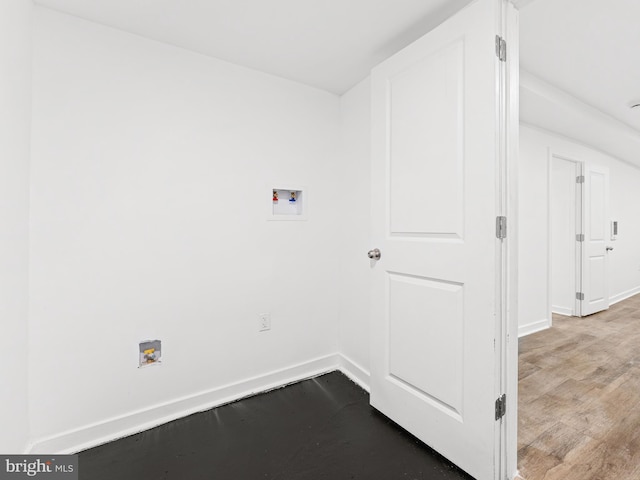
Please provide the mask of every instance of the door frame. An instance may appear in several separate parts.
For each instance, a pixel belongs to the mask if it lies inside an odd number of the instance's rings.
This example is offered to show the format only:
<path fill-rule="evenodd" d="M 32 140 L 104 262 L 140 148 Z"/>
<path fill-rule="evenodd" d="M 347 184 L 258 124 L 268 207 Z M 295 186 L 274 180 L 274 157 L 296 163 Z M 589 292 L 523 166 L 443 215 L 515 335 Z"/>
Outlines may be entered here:
<path fill-rule="evenodd" d="M 504 86 L 506 103 L 505 122 L 505 151 L 503 184 L 504 212 L 508 219 L 508 229 L 504 247 L 504 264 L 502 274 L 504 313 L 498 341 L 501 354 L 500 376 L 507 399 L 507 407 L 505 416 L 500 426 L 497 451 L 500 456 L 498 470 L 502 479 L 513 480 L 518 476 L 517 454 L 518 396 L 518 178 L 519 132 L 520 117 L 519 110 L 519 90 L 520 86 L 519 65 L 519 13 L 515 4 L 518 0 L 509 0 L 503 3 L 503 32 L 507 42 L 507 66 Z"/>
<path fill-rule="evenodd" d="M 551 205 L 552 193 L 551 189 L 553 178 L 553 163 L 554 159 L 558 159 L 571 162 L 577 165 L 579 171 L 578 175 L 584 175 L 585 166 L 585 162 L 577 159 L 571 156 L 560 153 L 551 148 L 548 148 L 547 175 L 547 247 L 548 253 L 547 264 L 547 289 L 548 287 L 547 298 L 548 326 L 545 328 L 551 328 L 553 324 L 552 316 L 553 312 L 552 287 L 553 289 L 552 260 L 552 253 L 553 249 L 552 240 L 552 203 Z M 583 229 L 584 188 L 580 188 L 575 197 L 576 223 L 576 234 L 581 233 Z M 582 245 L 576 245 L 575 256 L 575 266 L 574 271 L 576 292 L 580 291 L 582 279 Z M 579 300 L 574 299 L 574 311 L 577 317 L 582 317 L 582 306 Z"/>
<path fill-rule="evenodd" d="M 578 160 L 575 156 L 565 154 L 549 147 L 547 159 L 547 253 L 547 295 L 548 329 L 553 325 L 552 316 L 553 312 L 552 291 L 553 287 L 552 260 L 553 247 L 552 242 L 552 193 L 551 189 L 553 172 L 552 171 L 554 158 L 574 163 L 578 166 L 578 175 L 585 179 L 576 193 L 575 201 L 576 215 L 576 234 L 586 235 L 586 208 L 587 196 L 590 192 L 585 178 L 590 167 L 609 169 L 604 167 L 599 167 L 586 160 Z M 576 292 L 584 292 L 584 282 L 585 260 L 584 255 L 585 243 L 576 241 L 575 258 L 575 267 L 574 271 Z M 580 300 L 576 298 L 574 308 L 574 316 L 579 317 L 587 316 L 583 303 L 586 300 Z M 607 227 L 610 222 L 609 205 L 610 200 L 608 183 L 605 189 L 606 202 L 605 215 L 607 221 L 605 227 L 605 237 L 607 237 Z M 610 306 L 610 299 L 607 295 L 608 306 Z M 607 263 L 604 268 L 609 268 Z M 608 262 L 608 256 L 605 261 Z"/>

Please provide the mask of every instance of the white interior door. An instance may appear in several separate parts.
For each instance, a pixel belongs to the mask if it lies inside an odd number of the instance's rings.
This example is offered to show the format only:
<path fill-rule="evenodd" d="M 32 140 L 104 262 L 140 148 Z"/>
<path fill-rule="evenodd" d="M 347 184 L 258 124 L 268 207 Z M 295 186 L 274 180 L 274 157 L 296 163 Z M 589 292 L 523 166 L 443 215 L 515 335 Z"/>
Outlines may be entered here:
<path fill-rule="evenodd" d="M 584 164 L 583 212 L 583 227 L 584 239 L 582 251 L 582 280 L 581 291 L 583 298 L 581 302 L 581 315 L 586 316 L 607 309 L 609 305 L 608 278 L 608 253 L 607 249 L 609 214 L 609 172 L 607 168 L 593 165 Z"/>
<path fill-rule="evenodd" d="M 496 238 L 496 218 L 499 202 L 500 131 L 499 78 L 505 64 L 496 57 L 495 37 L 498 32 L 501 3 L 497 0 L 478 0 L 413 44 L 376 67 L 372 73 L 373 240 L 382 253 L 378 261 L 372 260 L 374 280 L 371 345 L 371 402 L 373 406 L 479 480 L 496 479 L 496 440 L 499 429 L 495 416 L 495 404 L 500 388 L 496 333 L 499 322 L 499 260 L 502 242 Z"/>
<path fill-rule="evenodd" d="M 575 295 L 580 289 L 580 282 L 581 244 L 577 236 L 582 232 L 581 219 L 582 190 L 581 184 L 576 181 L 582 174 L 582 164 L 553 154 L 551 158 L 550 173 L 550 212 L 551 254 L 551 311 L 562 315 L 573 316 L 580 316 L 580 302 Z"/>

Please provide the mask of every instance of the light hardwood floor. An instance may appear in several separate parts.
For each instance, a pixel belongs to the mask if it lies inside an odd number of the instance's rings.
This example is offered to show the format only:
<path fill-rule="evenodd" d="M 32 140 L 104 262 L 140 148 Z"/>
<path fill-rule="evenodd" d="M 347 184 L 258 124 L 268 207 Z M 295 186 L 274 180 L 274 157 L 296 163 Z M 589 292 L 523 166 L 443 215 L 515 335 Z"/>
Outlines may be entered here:
<path fill-rule="evenodd" d="M 585 318 L 553 316 L 553 328 L 520 339 L 519 368 L 519 402 L 518 463 L 521 475 L 527 480 L 640 480 L 640 294 L 612 306 L 606 311 Z"/>

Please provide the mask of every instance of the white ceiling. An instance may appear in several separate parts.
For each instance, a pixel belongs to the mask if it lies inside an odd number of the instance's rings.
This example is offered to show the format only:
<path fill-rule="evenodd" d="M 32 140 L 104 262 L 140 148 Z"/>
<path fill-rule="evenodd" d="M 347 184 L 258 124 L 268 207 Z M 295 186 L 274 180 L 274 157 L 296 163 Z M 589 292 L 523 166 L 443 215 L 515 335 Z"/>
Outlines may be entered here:
<path fill-rule="evenodd" d="M 633 103 L 640 103 L 640 18 L 640 0 L 536 0 L 527 2 L 520 12 L 520 37 L 521 67 L 528 72 L 640 132 L 640 108 L 632 110 L 628 107 Z"/>
<path fill-rule="evenodd" d="M 367 76 L 372 67 L 421 36 L 472 0 L 34 0 L 37 4 L 89 20 L 299 82 L 338 94 L 343 93 Z"/>
<path fill-rule="evenodd" d="M 472 0 L 34 0 L 37 4 L 89 20 L 299 82 L 341 95 L 369 74 L 372 67 L 421 36 L 450 15 L 467 5 Z M 521 84 L 521 117 L 525 122 L 547 128 L 602 149 L 615 145 L 618 150 L 611 153 L 640 165 L 640 108 L 632 111 L 629 106 L 640 101 L 640 64 L 637 60 L 640 47 L 640 0 L 512 0 L 520 10 L 521 67 L 528 73 L 529 85 Z M 598 124 L 617 131 L 621 141 L 609 139 L 607 143 L 598 144 Z M 578 112 L 590 112 L 593 127 L 580 129 L 573 124 L 583 119 Z M 567 100 L 576 108 L 570 116 L 555 100 Z M 582 108 L 562 91 L 595 108 Z"/>

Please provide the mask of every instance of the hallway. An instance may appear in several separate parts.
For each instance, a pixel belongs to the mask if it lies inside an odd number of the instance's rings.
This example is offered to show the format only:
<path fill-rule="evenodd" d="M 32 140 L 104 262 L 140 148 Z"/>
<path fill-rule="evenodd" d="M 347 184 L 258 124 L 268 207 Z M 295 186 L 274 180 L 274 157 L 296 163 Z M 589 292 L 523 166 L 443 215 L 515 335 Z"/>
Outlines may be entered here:
<path fill-rule="evenodd" d="M 553 328 L 520 338 L 519 369 L 519 407 L 518 462 L 520 473 L 527 480 L 631 480 L 640 478 L 640 346 L 640 294 L 612 306 L 606 311 L 582 318 L 553 315 Z"/>

